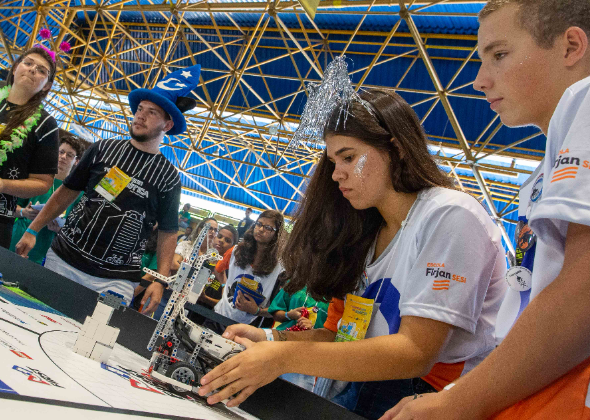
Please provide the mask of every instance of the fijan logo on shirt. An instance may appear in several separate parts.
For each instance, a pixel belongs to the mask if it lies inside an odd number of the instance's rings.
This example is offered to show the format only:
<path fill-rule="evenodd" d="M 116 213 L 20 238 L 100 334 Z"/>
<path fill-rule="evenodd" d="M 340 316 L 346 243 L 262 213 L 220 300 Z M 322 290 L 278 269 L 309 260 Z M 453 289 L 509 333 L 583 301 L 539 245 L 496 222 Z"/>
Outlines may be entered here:
<path fill-rule="evenodd" d="M 433 285 L 432 290 L 448 290 L 450 285 L 451 280 L 461 283 L 466 283 L 466 278 L 462 276 L 452 273 L 448 271 L 444 270 L 446 264 L 442 263 L 427 263 L 426 276 L 434 277 Z"/>
<path fill-rule="evenodd" d="M 587 160 L 581 161 L 580 157 L 570 156 L 562 156 L 570 153 L 569 148 L 564 150 L 560 150 L 559 155 L 554 162 L 551 183 L 569 179 L 575 179 L 579 171 L 580 167 L 590 169 L 590 162 Z"/>

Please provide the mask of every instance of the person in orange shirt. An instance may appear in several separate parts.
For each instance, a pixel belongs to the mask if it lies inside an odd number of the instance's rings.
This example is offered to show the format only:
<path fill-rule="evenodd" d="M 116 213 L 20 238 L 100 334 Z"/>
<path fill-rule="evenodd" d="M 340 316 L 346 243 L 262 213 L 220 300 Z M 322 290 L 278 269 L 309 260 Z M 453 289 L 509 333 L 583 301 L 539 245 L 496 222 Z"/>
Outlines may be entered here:
<path fill-rule="evenodd" d="M 212 310 L 222 297 L 223 288 L 227 280 L 225 272 L 229 267 L 229 261 L 231 258 L 231 251 L 238 241 L 238 232 L 232 225 L 227 225 L 219 229 L 215 241 L 215 248 L 219 251 L 220 255 L 224 255 L 223 260 L 218 261 L 212 273 L 213 275 L 201 294 L 199 298 L 198 302 Z M 224 265 L 227 257 L 227 267 Z"/>
<path fill-rule="evenodd" d="M 507 126 L 536 125 L 547 135 L 545 159 L 530 196 L 529 225 L 537 237 L 529 303 L 497 349 L 474 370 L 460 379 L 447 391 L 414 400 L 404 400 L 383 417 L 388 420 L 429 419 L 492 419 L 579 420 L 590 419 L 588 384 L 590 380 L 590 305 L 590 169 L 590 47 L 590 2 L 586 0 L 492 0 L 480 11 L 479 53 L 483 62 L 473 87 L 485 94 L 493 109 Z"/>
<path fill-rule="evenodd" d="M 231 225 L 227 225 L 218 232 L 217 240 L 221 247 L 220 252 L 223 256 L 223 259 L 217 262 L 215 269 L 216 275 L 221 283 L 225 284 L 227 277 L 227 271 L 229 268 L 232 252 L 239 239 L 238 231 Z"/>
<path fill-rule="evenodd" d="M 288 294 L 306 287 L 313 299 L 328 301 L 334 298 L 324 328 L 300 332 L 257 329 L 246 325 L 229 326 L 224 336 L 245 345 L 248 349 L 213 370 L 202 379 L 201 396 L 230 384 L 207 400 L 214 404 L 240 391 L 227 405 L 236 406 L 257 388 L 288 372 L 334 379 L 351 383 L 334 385 L 336 402 L 369 419 L 377 419 L 398 400 L 413 393 L 440 389 L 477 365 L 494 347 L 493 333 L 496 314 L 506 288 L 504 278 L 506 267 L 499 229 L 476 199 L 453 188 L 451 179 L 439 169 L 428 150 L 426 137 L 412 108 L 398 94 L 376 90 L 363 93 L 348 105 L 348 118 L 342 118 L 339 107 L 330 113 L 323 136 L 326 148 L 307 189 L 282 259 L 290 280 L 285 289 Z M 343 61 L 336 61 L 324 73 L 328 75 Z M 366 314 L 349 318 L 348 313 Z"/>

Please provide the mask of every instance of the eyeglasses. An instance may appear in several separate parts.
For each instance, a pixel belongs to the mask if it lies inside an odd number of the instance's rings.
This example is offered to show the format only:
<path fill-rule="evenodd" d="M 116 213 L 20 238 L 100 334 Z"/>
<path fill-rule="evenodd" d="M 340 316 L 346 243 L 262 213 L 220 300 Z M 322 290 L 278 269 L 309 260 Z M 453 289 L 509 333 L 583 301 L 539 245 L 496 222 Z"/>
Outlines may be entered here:
<path fill-rule="evenodd" d="M 218 233 L 218 229 L 216 228 L 210 227 L 209 230 L 209 232 L 212 232 L 216 234 Z"/>
<path fill-rule="evenodd" d="M 59 150 L 59 156 L 63 156 L 64 154 L 67 158 L 72 159 L 74 159 L 78 156 L 70 152 L 67 152 L 63 150 Z"/>
<path fill-rule="evenodd" d="M 36 64 L 33 60 L 29 59 L 25 59 L 21 62 L 28 68 L 29 68 L 33 67 L 35 72 L 39 72 L 43 77 L 48 77 L 50 72 L 51 71 L 44 66 L 39 64 Z"/>
<path fill-rule="evenodd" d="M 263 228 L 265 231 L 270 232 L 277 231 L 277 229 L 276 228 L 269 225 L 264 225 L 258 221 L 254 223 L 254 226 L 258 228 Z"/>

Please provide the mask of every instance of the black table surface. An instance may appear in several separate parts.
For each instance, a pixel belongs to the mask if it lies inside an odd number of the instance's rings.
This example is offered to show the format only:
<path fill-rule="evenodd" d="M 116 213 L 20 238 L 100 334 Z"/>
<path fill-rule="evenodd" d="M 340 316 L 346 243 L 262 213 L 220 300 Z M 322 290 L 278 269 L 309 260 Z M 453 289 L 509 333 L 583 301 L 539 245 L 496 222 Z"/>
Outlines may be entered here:
<path fill-rule="evenodd" d="M 22 290 L 80 323 L 84 323 L 86 316 L 92 316 L 98 297 L 98 293 L 17 255 L 7 249 L 0 247 L 0 271 L 5 281 L 17 282 Z M 340 419 L 353 420 L 362 418 L 335 404 L 310 392 L 281 379 L 278 379 L 259 389 L 239 407 L 245 411 L 264 420 Z M 114 311 L 110 325 L 120 329 L 117 343 L 148 359 L 151 357 L 151 352 L 147 350 L 147 345 L 158 322 L 131 309 Z M 229 325 L 235 322 L 199 305 L 187 305 L 186 307 L 224 325 Z"/>

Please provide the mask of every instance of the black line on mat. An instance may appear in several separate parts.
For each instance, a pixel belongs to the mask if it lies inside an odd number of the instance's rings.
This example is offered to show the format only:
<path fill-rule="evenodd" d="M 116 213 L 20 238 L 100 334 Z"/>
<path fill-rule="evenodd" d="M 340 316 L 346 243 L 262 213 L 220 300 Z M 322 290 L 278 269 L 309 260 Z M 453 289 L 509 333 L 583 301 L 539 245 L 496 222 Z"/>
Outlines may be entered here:
<path fill-rule="evenodd" d="M 59 369 L 67 376 L 80 386 L 92 395 L 110 407 L 112 407 L 112 405 L 96 395 L 91 391 L 71 376 L 65 371 L 47 354 L 45 350 L 41 344 L 41 337 L 46 333 L 43 333 L 39 335 L 38 340 L 40 349 L 41 349 L 46 356 L 48 360 L 49 360 Z M 71 333 L 75 333 L 77 332 L 73 332 Z"/>
<path fill-rule="evenodd" d="M 0 318 L 0 321 L 3 321 L 7 323 L 23 329 L 36 335 L 40 335 L 41 334 L 37 332 L 27 328 L 21 325 L 11 321 L 7 320 L 3 318 Z"/>
<path fill-rule="evenodd" d="M 58 406 L 96 411 L 140 416 L 154 418 L 164 418 L 172 420 L 205 420 L 165 414 L 152 413 L 148 412 L 110 407 L 104 407 L 81 403 L 34 397 L 0 392 L 0 399 L 7 399 Z"/>

